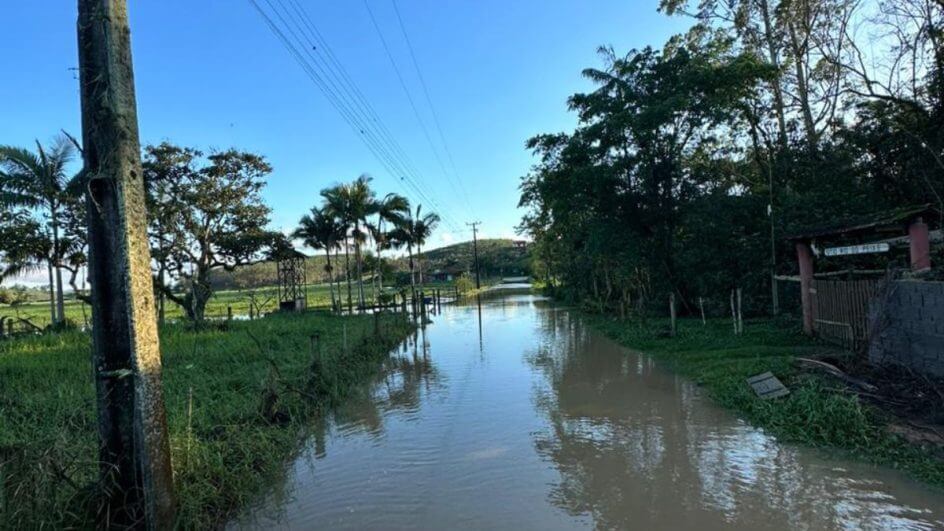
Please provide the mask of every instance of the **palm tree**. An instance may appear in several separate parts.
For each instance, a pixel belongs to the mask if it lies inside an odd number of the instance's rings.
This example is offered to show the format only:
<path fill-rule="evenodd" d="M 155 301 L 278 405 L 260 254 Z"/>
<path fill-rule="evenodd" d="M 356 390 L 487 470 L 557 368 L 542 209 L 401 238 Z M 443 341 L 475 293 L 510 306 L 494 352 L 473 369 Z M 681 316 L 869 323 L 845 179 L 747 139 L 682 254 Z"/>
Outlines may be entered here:
<path fill-rule="evenodd" d="M 415 216 L 411 213 L 397 222 L 397 228 L 391 233 L 391 237 L 407 246 L 411 276 L 411 286 L 415 296 L 417 262 L 423 245 L 435 229 L 441 219 L 436 213 L 428 213 L 422 216 L 422 205 L 417 205 Z M 423 282 L 421 263 L 419 269 L 419 278 L 421 286 Z M 413 251 L 414 246 L 417 250 L 417 259 L 415 262 Z"/>
<path fill-rule="evenodd" d="M 376 207 L 375 193 L 370 187 L 371 178 L 365 174 L 360 176 L 351 183 L 339 185 L 322 191 L 322 195 L 325 199 L 328 212 L 339 220 L 351 233 L 355 251 L 355 263 L 357 272 L 359 303 L 363 309 L 365 302 L 362 273 L 361 246 L 366 239 L 366 234 L 361 228 L 368 216 L 373 214 Z M 350 280 L 348 280 L 349 295 L 347 299 L 351 311 Z"/>
<path fill-rule="evenodd" d="M 299 226 L 293 233 L 293 237 L 301 239 L 309 247 L 316 250 L 324 250 L 326 258 L 325 270 L 328 274 L 329 288 L 333 310 L 337 308 L 332 274 L 333 270 L 331 259 L 331 251 L 337 247 L 340 239 L 343 235 L 340 226 L 334 217 L 325 212 L 324 208 L 313 207 L 310 214 L 302 217 L 299 222 Z"/>
<path fill-rule="evenodd" d="M 343 247 L 345 263 L 344 268 L 346 284 L 347 284 L 347 303 L 349 312 L 353 311 L 352 292 L 350 274 L 348 235 L 351 229 L 351 225 L 347 220 L 347 206 L 346 195 L 344 191 L 344 185 L 339 184 L 329 188 L 323 189 L 320 194 L 324 200 L 324 204 L 322 211 L 325 215 L 331 217 L 337 226 L 340 237 L 338 241 L 339 247 Z"/>
<path fill-rule="evenodd" d="M 52 285 L 52 274 L 55 269 L 55 310 L 52 315 L 54 323 L 62 322 L 64 318 L 63 290 L 61 269 L 63 250 L 60 239 L 63 212 L 69 199 L 81 192 L 81 177 L 66 178 L 66 168 L 75 156 L 75 147 L 71 139 L 61 134 L 48 149 L 36 140 L 37 153 L 11 146 L 0 146 L 0 204 L 6 207 L 23 207 L 37 210 L 47 219 L 51 241 L 51 251 L 46 259 Z"/>
<path fill-rule="evenodd" d="M 411 285 L 411 292 L 415 301 L 416 290 L 415 273 L 413 254 L 412 223 L 412 219 L 411 214 L 406 217 L 398 221 L 394 229 L 387 234 L 386 238 L 392 247 L 399 248 L 403 246 L 407 246 Z"/>
<path fill-rule="evenodd" d="M 380 294 L 383 290 L 382 267 L 382 251 L 390 246 L 388 234 L 385 230 L 385 223 L 389 223 L 394 227 L 409 215 L 410 207 L 408 199 L 395 193 L 389 193 L 383 199 L 376 201 L 374 210 L 377 216 L 376 223 L 370 226 L 371 234 L 376 244 L 377 254 L 377 259 L 375 267 L 375 272 Z"/>
<path fill-rule="evenodd" d="M 421 216 L 422 205 L 417 205 L 416 218 L 415 217 L 412 239 L 417 248 L 417 253 L 419 265 L 419 280 L 422 290 L 423 282 L 422 251 L 422 247 L 438 225 L 441 220 L 439 215 L 431 212 Z"/>

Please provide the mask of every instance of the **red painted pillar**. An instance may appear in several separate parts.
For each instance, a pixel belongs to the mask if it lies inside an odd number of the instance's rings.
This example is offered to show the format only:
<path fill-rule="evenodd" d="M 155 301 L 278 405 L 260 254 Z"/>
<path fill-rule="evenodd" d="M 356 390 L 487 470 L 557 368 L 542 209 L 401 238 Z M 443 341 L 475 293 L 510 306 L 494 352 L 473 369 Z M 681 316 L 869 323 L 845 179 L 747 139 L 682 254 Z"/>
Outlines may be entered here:
<path fill-rule="evenodd" d="M 930 253 L 929 232 L 928 225 L 924 222 L 922 218 L 918 218 L 910 224 L 908 229 L 910 245 L 910 258 L 911 268 L 913 272 L 922 272 L 931 269 Z"/>
<path fill-rule="evenodd" d="M 803 315 L 803 322 L 804 332 L 808 335 L 813 335 L 812 291 L 813 271 L 813 259 L 811 249 L 808 242 L 802 241 L 797 241 L 796 248 L 799 268 L 801 287 L 801 299 Z"/>

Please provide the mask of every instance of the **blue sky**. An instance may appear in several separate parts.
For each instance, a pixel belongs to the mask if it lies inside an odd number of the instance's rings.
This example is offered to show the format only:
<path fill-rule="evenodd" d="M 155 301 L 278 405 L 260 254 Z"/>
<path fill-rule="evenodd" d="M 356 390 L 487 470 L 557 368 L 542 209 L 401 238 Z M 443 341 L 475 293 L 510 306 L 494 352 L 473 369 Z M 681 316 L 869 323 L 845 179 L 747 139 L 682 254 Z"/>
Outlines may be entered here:
<path fill-rule="evenodd" d="M 433 237 L 433 246 L 472 238 L 463 223 L 478 218 L 485 237 L 510 236 L 519 220 L 517 185 L 533 162 L 523 143 L 534 134 L 572 129 L 575 117 L 565 109 L 568 95 L 591 87 L 579 74 L 584 67 L 599 65 L 596 48 L 611 44 L 619 53 L 647 45 L 659 46 L 672 34 L 684 31 L 689 21 L 659 15 L 656 0 L 396 0 L 465 194 L 445 178 L 383 48 L 363 1 L 299 0 L 346 70 L 416 167 L 424 188 L 457 227 L 446 225 Z M 166 140 L 205 149 L 235 147 L 266 155 L 275 168 L 264 195 L 273 209 L 274 227 L 288 230 L 317 199 L 320 188 L 369 172 L 379 192 L 402 192 L 415 201 L 415 194 L 387 172 L 272 34 L 248 0 L 129 0 L 142 144 Z M 0 86 L 0 144 L 31 145 L 34 139 L 48 140 L 61 128 L 79 136 L 80 125 L 75 34 L 76 1 L 6 0 L 0 43 L 4 76 Z M 450 168 L 390 0 L 367 0 L 444 164 Z"/>

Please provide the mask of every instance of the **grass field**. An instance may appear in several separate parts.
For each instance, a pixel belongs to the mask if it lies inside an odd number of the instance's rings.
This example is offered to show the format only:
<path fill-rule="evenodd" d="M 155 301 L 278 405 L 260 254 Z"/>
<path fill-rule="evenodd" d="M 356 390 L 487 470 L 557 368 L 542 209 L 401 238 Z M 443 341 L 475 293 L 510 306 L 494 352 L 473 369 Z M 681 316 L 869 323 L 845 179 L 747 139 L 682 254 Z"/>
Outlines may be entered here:
<path fill-rule="evenodd" d="M 413 325 L 400 315 L 388 314 L 380 321 L 380 335 L 376 335 L 372 316 L 337 317 L 321 312 L 278 314 L 254 321 L 233 321 L 198 332 L 179 324 L 166 325 L 161 332 L 164 367 L 164 388 L 181 528 L 218 527 L 283 474 L 285 465 L 325 406 L 338 402 L 360 382 L 376 373 L 392 349 L 413 330 Z M 98 466 L 95 406 L 87 334 L 72 331 L 25 337 L 0 343 L 0 528 L 60 528 L 66 526 L 88 527 Z M 319 331 L 322 335 L 322 356 L 313 355 L 309 337 Z M 345 331 L 349 349 L 341 347 Z"/>
<path fill-rule="evenodd" d="M 647 326 L 596 316 L 589 316 L 590 323 L 621 344 L 654 356 L 671 368 L 701 384 L 719 404 L 735 411 L 754 425 L 762 427 L 783 440 L 837 450 L 867 461 L 900 469 L 929 484 L 944 488 L 944 459 L 887 432 L 884 413 L 859 401 L 857 396 L 837 391 L 841 385 L 822 376 L 801 371 L 793 360 L 798 357 L 814 357 L 825 354 L 835 357 L 850 355 L 808 340 L 794 324 L 777 324 L 769 322 L 745 322 L 744 335 L 733 335 L 731 321 L 711 319 L 705 327 L 700 320 L 680 320 L 677 337 L 667 337 L 668 321 L 650 321 Z M 770 370 L 790 389 L 790 394 L 783 399 L 765 400 L 758 399 L 745 381 L 748 377 Z"/>
<path fill-rule="evenodd" d="M 278 302 L 277 288 L 272 286 L 248 290 L 235 290 L 221 291 L 214 293 L 208 304 L 206 311 L 206 318 L 221 318 L 226 316 L 229 309 L 237 316 L 249 314 L 250 294 L 254 293 L 257 301 L 267 301 L 264 312 L 276 311 Z M 43 328 L 50 323 L 50 310 L 48 300 L 32 302 L 14 307 L 0 303 L 0 316 L 16 317 L 28 319 L 37 326 Z M 67 299 L 64 305 L 66 318 L 74 323 L 81 325 L 91 321 L 91 311 L 89 306 L 77 300 L 69 299 L 67 294 Z M 329 288 L 326 284 L 306 286 L 308 308 L 329 308 L 331 299 Z M 184 314 L 182 308 L 168 300 L 165 304 L 165 317 L 170 320 L 182 318 Z M 425 283 L 426 289 L 452 289 L 453 283 Z M 347 291 L 346 285 L 342 285 L 342 301 L 346 303 Z M 353 300 L 356 305 L 357 293 L 357 285 L 352 285 Z M 370 286 L 365 285 L 365 292 L 369 298 L 371 294 Z M 388 288 L 384 291 L 391 292 L 404 288 Z"/>

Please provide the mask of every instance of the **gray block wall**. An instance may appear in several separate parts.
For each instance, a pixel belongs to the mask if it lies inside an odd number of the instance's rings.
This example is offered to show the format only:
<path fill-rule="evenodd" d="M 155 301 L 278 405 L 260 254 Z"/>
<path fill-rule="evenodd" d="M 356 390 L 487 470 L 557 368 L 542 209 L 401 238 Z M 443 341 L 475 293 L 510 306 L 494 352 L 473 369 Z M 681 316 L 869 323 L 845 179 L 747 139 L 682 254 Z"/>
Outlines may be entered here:
<path fill-rule="evenodd" d="M 894 282 L 884 300 L 878 298 L 870 303 L 870 314 L 877 325 L 869 350 L 869 358 L 872 363 L 882 365 L 892 364 L 904 366 L 920 372 L 936 376 L 944 376 L 944 282 L 931 282 L 903 280 Z"/>

